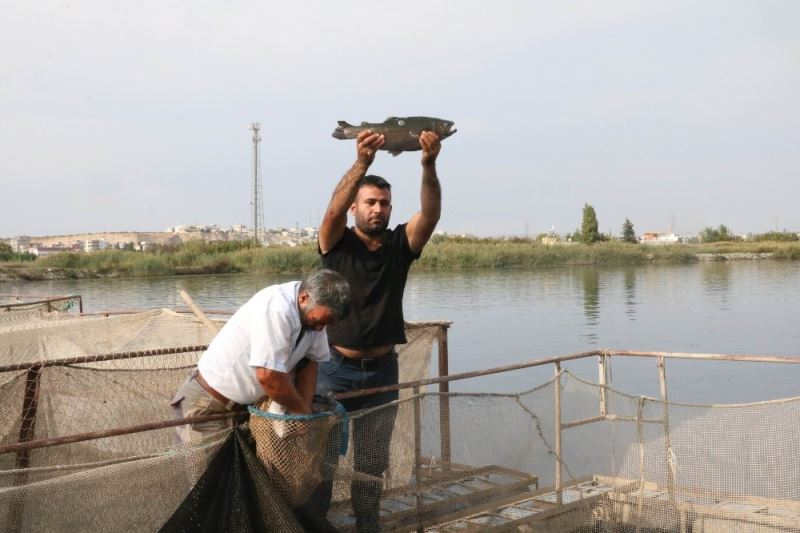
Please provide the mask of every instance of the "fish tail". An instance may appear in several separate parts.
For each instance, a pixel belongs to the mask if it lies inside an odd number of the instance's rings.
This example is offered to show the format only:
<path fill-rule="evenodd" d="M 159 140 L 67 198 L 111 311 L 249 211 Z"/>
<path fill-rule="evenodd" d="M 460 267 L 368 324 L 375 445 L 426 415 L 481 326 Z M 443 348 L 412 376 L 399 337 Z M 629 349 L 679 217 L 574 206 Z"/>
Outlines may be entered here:
<path fill-rule="evenodd" d="M 333 137 L 339 139 L 351 139 L 357 137 L 352 130 L 355 127 L 344 121 L 338 121 L 338 125 L 332 134 Z"/>

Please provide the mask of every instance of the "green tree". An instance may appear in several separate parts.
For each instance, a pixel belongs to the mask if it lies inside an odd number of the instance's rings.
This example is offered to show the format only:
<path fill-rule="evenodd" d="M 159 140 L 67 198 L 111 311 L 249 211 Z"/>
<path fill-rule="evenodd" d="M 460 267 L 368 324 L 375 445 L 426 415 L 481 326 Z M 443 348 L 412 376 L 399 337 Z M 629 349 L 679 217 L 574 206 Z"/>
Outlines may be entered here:
<path fill-rule="evenodd" d="M 587 244 L 592 244 L 602 239 L 598 230 L 598 223 L 595 211 L 593 207 L 587 203 L 586 203 L 583 209 L 583 218 L 581 228 L 581 241 Z"/>
<path fill-rule="evenodd" d="M 631 221 L 626 217 L 626 218 L 622 226 L 622 242 L 632 243 L 636 244 L 638 241 L 635 234 L 634 227 Z"/>
<path fill-rule="evenodd" d="M 737 238 L 726 225 L 722 224 L 717 227 L 719 228 L 705 227 L 700 233 L 700 241 L 706 243 L 737 240 Z"/>

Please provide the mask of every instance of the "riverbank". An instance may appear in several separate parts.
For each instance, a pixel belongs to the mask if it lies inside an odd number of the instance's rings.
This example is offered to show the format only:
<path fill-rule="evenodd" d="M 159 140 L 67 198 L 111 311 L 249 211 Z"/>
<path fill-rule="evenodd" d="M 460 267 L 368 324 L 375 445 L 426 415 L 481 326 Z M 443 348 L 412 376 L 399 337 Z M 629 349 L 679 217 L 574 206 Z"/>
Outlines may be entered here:
<path fill-rule="evenodd" d="M 458 271 L 478 269 L 522 269 L 581 265 L 630 266 L 650 264 L 677 264 L 713 260 L 800 260 L 800 243 L 761 242 L 757 243 L 742 242 L 653 246 L 608 242 L 591 245 L 576 244 L 546 245 L 526 239 L 468 239 L 435 237 L 426 248 L 421 259 L 414 264 L 413 269 L 423 271 Z M 250 273 L 295 273 L 306 272 L 320 266 L 316 245 L 253 247 L 245 243 L 192 244 L 143 253 L 133 251 L 111 250 L 89 253 L 63 253 L 27 262 L 0 263 L 0 281 L 164 276 L 175 275 Z"/>

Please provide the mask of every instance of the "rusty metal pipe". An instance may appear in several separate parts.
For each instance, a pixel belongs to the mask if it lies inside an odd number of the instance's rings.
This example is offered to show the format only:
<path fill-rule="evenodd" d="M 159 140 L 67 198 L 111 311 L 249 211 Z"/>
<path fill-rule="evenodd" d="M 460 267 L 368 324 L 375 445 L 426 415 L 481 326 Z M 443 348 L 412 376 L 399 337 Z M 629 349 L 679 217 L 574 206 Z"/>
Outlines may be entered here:
<path fill-rule="evenodd" d="M 101 431 L 89 432 L 47 439 L 33 440 L 0 446 L 0 455 L 2 454 L 73 443 L 141 432 L 178 426 L 191 423 L 202 422 L 248 415 L 247 411 L 232 411 L 208 415 L 203 415 L 130 426 Z"/>

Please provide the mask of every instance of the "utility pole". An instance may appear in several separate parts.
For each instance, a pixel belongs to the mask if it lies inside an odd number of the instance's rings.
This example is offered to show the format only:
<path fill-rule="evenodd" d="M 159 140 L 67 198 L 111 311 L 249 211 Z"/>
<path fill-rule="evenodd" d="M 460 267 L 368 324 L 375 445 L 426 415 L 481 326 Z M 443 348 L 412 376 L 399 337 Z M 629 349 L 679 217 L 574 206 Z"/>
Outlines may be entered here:
<path fill-rule="evenodd" d="M 252 195 L 250 204 L 253 223 L 253 238 L 255 242 L 260 243 L 262 239 L 264 221 L 263 216 L 263 198 L 261 174 L 261 166 L 260 149 L 259 144 L 261 140 L 260 131 L 260 123 L 251 123 L 250 128 L 253 132 L 252 143 L 253 141 L 253 163 L 251 191 Z"/>

